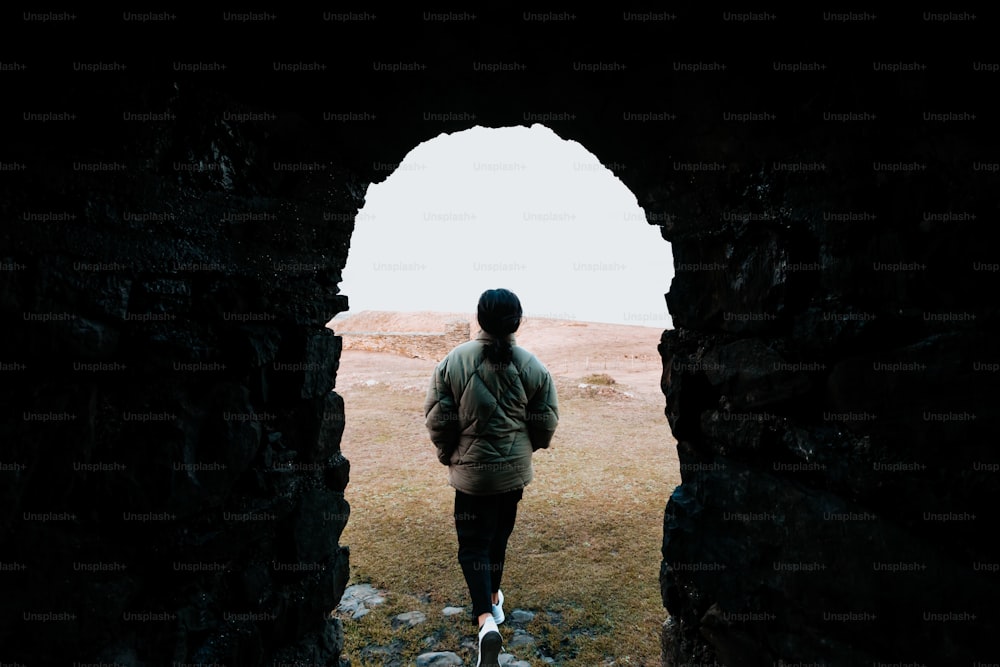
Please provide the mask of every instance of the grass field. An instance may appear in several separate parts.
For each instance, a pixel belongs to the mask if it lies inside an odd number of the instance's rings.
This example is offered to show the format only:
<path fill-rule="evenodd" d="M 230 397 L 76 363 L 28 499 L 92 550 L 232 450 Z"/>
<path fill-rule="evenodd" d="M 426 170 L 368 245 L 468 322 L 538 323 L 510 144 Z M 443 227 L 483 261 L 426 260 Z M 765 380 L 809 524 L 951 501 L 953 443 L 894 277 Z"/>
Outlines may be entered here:
<path fill-rule="evenodd" d="M 526 488 L 509 546 L 503 587 L 507 614 L 517 607 L 537 612 L 525 629 L 538 640 L 534 649 L 522 648 L 510 651 L 533 665 L 545 665 L 538 651 L 564 666 L 631 665 L 659 666 L 659 629 L 666 616 L 659 595 L 658 577 L 664 503 L 679 481 L 675 444 L 663 413 L 662 395 L 639 391 L 611 376 L 598 382 L 580 377 L 557 376 L 561 420 L 550 449 L 534 454 L 535 480 Z M 472 608 L 457 559 L 457 542 L 452 518 L 454 491 L 447 483 L 447 468 L 437 462 L 425 428 L 422 409 L 428 373 L 410 366 L 407 373 L 383 372 L 388 379 L 338 385 L 337 391 L 344 397 L 347 421 L 341 449 L 351 463 L 351 480 L 346 492 L 352 514 L 340 541 L 351 549 L 351 583 L 369 583 L 387 592 L 387 602 L 359 620 L 345 619 L 345 654 L 355 666 L 391 664 L 370 648 L 388 645 L 398 664 L 411 665 L 418 654 L 429 651 L 455 651 L 469 664 L 475 664 L 474 627 L 468 613 L 445 618 L 440 611 L 448 605 Z M 393 630 L 390 621 L 397 613 L 422 610 L 428 620 L 414 628 Z M 507 624 L 500 627 L 506 643 L 513 629 Z M 350 353 L 345 351 L 341 369 L 350 368 Z"/>

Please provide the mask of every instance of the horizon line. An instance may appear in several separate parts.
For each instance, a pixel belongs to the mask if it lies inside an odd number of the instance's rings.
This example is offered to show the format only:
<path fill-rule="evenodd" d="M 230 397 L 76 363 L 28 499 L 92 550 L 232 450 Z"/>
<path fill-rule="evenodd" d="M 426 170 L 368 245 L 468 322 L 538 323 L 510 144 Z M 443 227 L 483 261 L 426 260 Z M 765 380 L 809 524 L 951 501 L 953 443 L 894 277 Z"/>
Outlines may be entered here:
<path fill-rule="evenodd" d="M 369 308 L 357 311 L 348 310 L 338 313 L 327 322 L 327 327 L 336 320 L 343 320 L 366 313 L 405 314 L 419 314 L 447 316 L 460 316 L 469 318 L 470 324 L 475 322 L 475 309 L 466 311 L 456 310 L 441 310 L 425 309 L 407 310 Z M 563 322 L 573 322 L 581 324 L 589 324 L 642 327 L 663 330 L 674 329 L 670 327 L 640 322 L 628 322 L 592 320 L 586 320 L 574 317 L 553 317 L 559 313 L 551 314 L 537 314 L 525 313 L 522 318 L 527 321 L 534 320 L 543 320 Z"/>

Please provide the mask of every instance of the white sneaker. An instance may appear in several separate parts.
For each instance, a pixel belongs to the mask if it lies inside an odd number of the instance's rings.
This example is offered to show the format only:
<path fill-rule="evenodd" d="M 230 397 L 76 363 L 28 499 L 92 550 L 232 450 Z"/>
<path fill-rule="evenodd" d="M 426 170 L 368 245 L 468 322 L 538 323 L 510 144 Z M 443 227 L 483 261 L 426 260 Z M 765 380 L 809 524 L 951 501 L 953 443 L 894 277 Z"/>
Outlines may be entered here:
<path fill-rule="evenodd" d="M 495 623 L 492 618 L 487 618 L 479 632 L 479 653 L 476 665 L 478 667 L 500 667 L 498 660 L 502 645 L 502 638 Z"/>
<path fill-rule="evenodd" d="M 506 618 L 502 607 L 504 602 L 504 597 L 502 590 L 498 590 L 498 603 L 493 605 L 492 606 L 492 612 L 493 618 L 497 625 L 502 624 Z"/>

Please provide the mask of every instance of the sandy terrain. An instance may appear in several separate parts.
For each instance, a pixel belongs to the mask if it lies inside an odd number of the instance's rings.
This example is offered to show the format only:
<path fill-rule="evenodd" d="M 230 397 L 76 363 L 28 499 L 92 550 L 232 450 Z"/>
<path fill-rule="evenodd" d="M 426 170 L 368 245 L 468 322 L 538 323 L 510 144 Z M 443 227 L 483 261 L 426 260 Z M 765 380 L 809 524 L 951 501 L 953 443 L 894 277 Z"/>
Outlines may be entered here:
<path fill-rule="evenodd" d="M 656 348 L 661 332 L 657 328 L 549 319 L 526 319 L 516 339 L 549 367 L 556 379 L 560 420 L 550 448 L 533 456 L 534 478 L 519 505 L 517 526 L 508 550 L 503 587 L 511 608 L 529 609 L 540 617 L 523 630 L 539 640 L 511 650 L 534 665 L 542 665 L 540 647 L 562 665 L 659 665 L 658 633 L 665 616 L 659 586 L 664 504 L 681 480 L 675 442 L 664 414 L 665 399 L 659 388 L 660 361 Z M 382 650 L 403 658 L 398 664 L 413 664 L 419 652 L 456 651 L 467 664 L 476 664 L 467 615 L 443 616 L 445 606 L 472 607 L 457 559 L 457 540 L 453 523 L 454 491 L 447 483 L 447 469 L 438 463 L 425 426 L 423 406 L 434 362 L 397 353 L 343 350 L 336 388 L 344 400 L 346 421 L 340 449 L 350 462 L 350 482 L 346 490 L 352 513 L 339 542 L 350 547 L 351 584 L 366 583 L 385 593 L 386 602 L 358 621 L 343 613 L 345 652 L 353 664 L 386 664 Z M 460 313 L 393 313 L 364 311 L 333 321 L 334 332 L 439 332 Z M 420 610 L 428 619 L 412 632 L 396 629 L 396 614 Z M 605 373 L 616 381 L 610 385 L 583 382 L 588 376 Z"/>
<path fill-rule="evenodd" d="M 617 388 L 641 400 L 663 403 L 663 396 L 660 390 L 661 361 L 656 348 L 663 329 L 651 327 L 526 317 L 516 335 L 517 343 L 535 354 L 557 378 L 567 382 L 578 382 L 590 374 L 605 373 L 615 379 Z M 399 355 L 353 350 L 343 350 L 337 382 L 340 387 L 361 383 L 386 383 L 400 388 L 425 389 L 434 362 Z M 353 315 L 341 314 L 330 325 L 335 332 L 428 332 L 443 331 L 447 322 L 456 319 L 468 319 L 472 324 L 473 337 L 479 329 L 473 313 L 362 311 Z"/>

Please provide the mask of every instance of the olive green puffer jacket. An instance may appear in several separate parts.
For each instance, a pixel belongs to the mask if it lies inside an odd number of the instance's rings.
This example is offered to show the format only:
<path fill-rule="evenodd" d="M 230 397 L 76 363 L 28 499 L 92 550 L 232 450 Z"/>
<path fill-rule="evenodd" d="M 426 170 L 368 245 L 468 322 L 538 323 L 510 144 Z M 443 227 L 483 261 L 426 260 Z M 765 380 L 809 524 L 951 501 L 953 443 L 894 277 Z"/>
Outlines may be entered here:
<path fill-rule="evenodd" d="M 449 484 L 459 490 L 472 495 L 494 494 L 524 488 L 533 478 L 532 455 L 536 449 L 548 448 L 558 422 L 557 396 L 554 381 L 546 368 L 533 354 L 516 345 L 513 334 L 509 338 L 513 345 L 513 361 L 501 369 L 484 357 L 483 348 L 490 340 L 490 334 L 481 332 L 477 338 L 457 346 L 439 363 L 432 376 L 425 403 L 425 422 L 440 462 L 449 466 Z"/>

